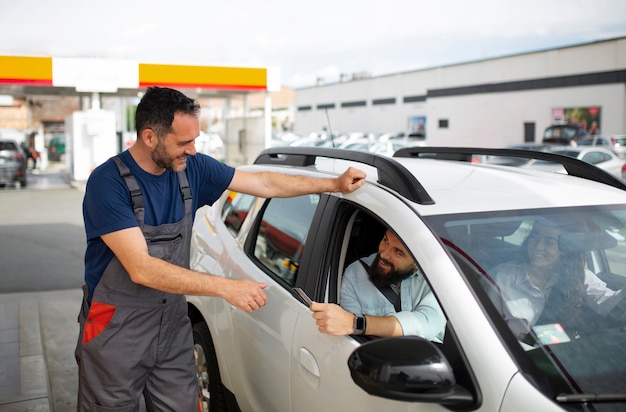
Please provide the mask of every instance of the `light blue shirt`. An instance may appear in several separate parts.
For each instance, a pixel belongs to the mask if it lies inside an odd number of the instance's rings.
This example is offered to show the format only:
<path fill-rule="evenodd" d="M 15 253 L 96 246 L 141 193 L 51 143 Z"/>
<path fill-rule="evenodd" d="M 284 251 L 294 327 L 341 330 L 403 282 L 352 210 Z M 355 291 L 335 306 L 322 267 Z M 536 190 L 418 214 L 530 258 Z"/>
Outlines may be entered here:
<path fill-rule="evenodd" d="M 500 312 L 511 330 L 519 337 L 527 334 L 540 318 L 553 287 L 557 284 L 558 275 L 551 277 L 543 289 L 539 289 L 531 282 L 524 262 L 512 261 L 501 264 L 491 271 L 496 287 L 488 289 L 489 296 Z M 589 270 L 585 268 L 585 293 L 584 300 L 586 305 L 600 315 L 605 316 L 623 299 L 622 291 L 614 291 L 608 288 L 604 282 Z"/>
<path fill-rule="evenodd" d="M 355 261 L 345 270 L 342 282 L 340 304 L 345 310 L 358 315 L 362 314 L 376 316 L 394 316 L 399 322 L 405 335 L 416 335 L 435 342 L 442 342 L 446 321 L 445 317 L 425 278 L 419 269 L 409 277 L 401 282 L 400 288 L 401 306 L 402 311 L 396 312 L 393 305 L 375 285 L 371 282 L 365 269 L 359 261 Z M 361 260 L 370 266 L 376 255 L 372 255 Z"/>

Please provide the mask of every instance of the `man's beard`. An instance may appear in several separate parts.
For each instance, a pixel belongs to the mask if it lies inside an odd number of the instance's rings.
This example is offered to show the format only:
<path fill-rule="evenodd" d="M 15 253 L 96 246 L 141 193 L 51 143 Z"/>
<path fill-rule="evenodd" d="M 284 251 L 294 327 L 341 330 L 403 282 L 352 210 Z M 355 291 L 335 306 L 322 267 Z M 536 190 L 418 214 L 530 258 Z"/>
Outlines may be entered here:
<path fill-rule="evenodd" d="M 367 269 L 367 272 L 370 280 L 376 287 L 387 287 L 393 284 L 397 284 L 410 276 L 415 272 L 415 268 L 411 268 L 403 270 L 398 270 L 388 261 L 380 258 L 380 254 L 377 254 L 372 263 Z M 378 267 L 380 259 L 390 267 L 389 273 L 385 273 Z"/>
<path fill-rule="evenodd" d="M 181 168 L 175 168 L 174 163 L 174 158 L 168 155 L 164 144 L 159 140 L 156 147 L 154 151 L 151 152 L 151 157 L 155 164 L 160 167 L 177 172 L 185 169 L 185 165 Z"/>

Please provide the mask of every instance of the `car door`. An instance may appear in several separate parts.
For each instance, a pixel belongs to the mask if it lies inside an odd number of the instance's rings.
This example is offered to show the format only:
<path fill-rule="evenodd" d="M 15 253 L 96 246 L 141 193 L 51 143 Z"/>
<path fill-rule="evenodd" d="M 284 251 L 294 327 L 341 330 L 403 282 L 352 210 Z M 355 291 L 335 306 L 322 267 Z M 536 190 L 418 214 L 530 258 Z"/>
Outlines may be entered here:
<path fill-rule="evenodd" d="M 282 199 L 267 199 L 258 213 L 241 249 L 233 253 L 228 275 L 232 278 L 248 278 L 267 283 L 266 293 L 268 297 L 267 304 L 259 310 L 249 313 L 230 307 L 225 309 L 230 312 L 230 325 L 225 325 L 224 334 L 233 336 L 231 352 L 236 355 L 231 356 L 229 370 L 240 372 L 232 378 L 232 388 L 242 410 L 287 411 L 291 409 L 289 373 L 293 335 L 298 317 L 309 311 L 294 296 L 292 288 L 296 283 L 301 262 L 309 247 L 308 237 L 314 222 L 321 196 L 316 194 Z"/>
<path fill-rule="evenodd" d="M 290 372 L 291 412 L 311 412 L 323 410 L 404 411 L 415 410 L 415 404 L 387 399 L 370 395 L 355 384 L 352 379 L 347 364 L 351 354 L 361 343 L 376 338 L 372 337 L 340 336 L 332 336 L 320 333 L 311 312 L 300 302 L 291 351 Z M 303 272 L 298 279 L 299 283 L 315 301 L 337 302 L 337 294 L 340 287 L 340 275 L 344 268 L 358 252 L 352 249 L 352 241 L 359 240 L 359 234 L 353 235 L 356 212 L 361 209 L 355 204 L 332 197 L 326 205 L 315 240 L 315 246 L 310 257 L 315 263 L 308 266 L 316 269 Z M 382 191 L 367 184 L 355 194 L 343 195 L 348 199 L 363 197 L 375 201 L 373 194 L 379 195 Z M 447 409 L 435 404 L 419 404 L 419 411 L 442 411 Z M 405 206 L 398 209 L 379 204 L 380 210 L 388 209 L 387 214 L 402 213 L 409 210 Z M 361 240 L 368 245 L 367 250 L 376 249 L 381 237 Z"/>

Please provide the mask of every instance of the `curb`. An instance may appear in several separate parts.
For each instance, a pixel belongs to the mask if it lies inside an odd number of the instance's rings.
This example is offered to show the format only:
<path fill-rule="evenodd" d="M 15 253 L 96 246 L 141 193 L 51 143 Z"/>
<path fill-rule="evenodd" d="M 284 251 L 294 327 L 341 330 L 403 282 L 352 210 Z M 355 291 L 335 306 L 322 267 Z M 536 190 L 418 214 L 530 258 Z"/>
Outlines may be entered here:
<path fill-rule="evenodd" d="M 0 299 L 0 336 L 2 336 L 0 361 L 1 369 L 5 371 L 0 378 L 0 407 L 6 407 L 13 411 L 51 411 L 49 396 L 50 390 L 46 360 L 43 346 L 38 301 L 34 298 L 24 298 L 13 301 L 3 294 Z"/>

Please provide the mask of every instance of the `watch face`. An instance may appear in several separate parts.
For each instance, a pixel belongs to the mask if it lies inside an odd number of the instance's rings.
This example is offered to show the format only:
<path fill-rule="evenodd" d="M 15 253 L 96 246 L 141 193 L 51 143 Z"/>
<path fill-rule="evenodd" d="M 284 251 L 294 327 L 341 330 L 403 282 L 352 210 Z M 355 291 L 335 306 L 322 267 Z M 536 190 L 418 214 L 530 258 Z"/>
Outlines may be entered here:
<path fill-rule="evenodd" d="M 365 328 L 365 318 L 361 316 L 357 316 L 356 319 L 356 325 L 355 329 L 359 331 L 363 331 Z"/>

